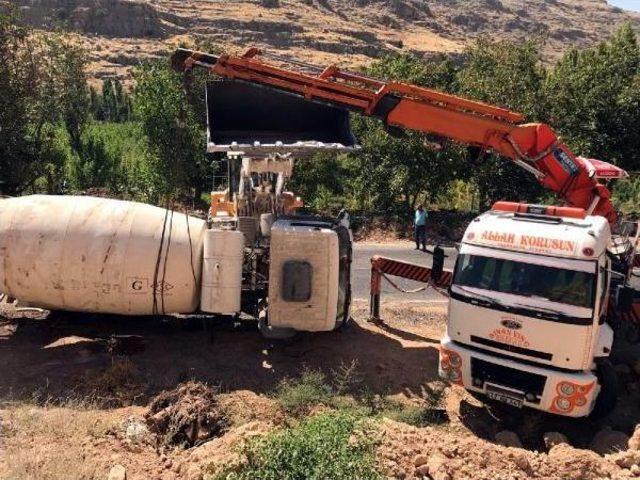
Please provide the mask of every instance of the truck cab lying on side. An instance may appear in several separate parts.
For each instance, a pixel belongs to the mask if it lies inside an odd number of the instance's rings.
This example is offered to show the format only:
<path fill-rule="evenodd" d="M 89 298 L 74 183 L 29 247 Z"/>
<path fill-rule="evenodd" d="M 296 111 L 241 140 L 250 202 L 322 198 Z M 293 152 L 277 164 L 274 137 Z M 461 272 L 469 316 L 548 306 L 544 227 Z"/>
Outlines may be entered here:
<path fill-rule="evenodd" d="M 617 395 L 615 375 L 607 358 L 611 351 L 614 334 L 607 317 L 613 274 L 608 250 L 613 242 L 608 220 L 599 216 L 589 216 L 581 209 L 536 206 L 499 202 L 494 208 L 472 221 L 463 238 L 451 285 L 447 330 L 441 344 L 439 371 L 441 376 L 473 393 L 518 407 L 525 406 L 565 416 L 580 417 L 603 412 L 613 407 Z"/>

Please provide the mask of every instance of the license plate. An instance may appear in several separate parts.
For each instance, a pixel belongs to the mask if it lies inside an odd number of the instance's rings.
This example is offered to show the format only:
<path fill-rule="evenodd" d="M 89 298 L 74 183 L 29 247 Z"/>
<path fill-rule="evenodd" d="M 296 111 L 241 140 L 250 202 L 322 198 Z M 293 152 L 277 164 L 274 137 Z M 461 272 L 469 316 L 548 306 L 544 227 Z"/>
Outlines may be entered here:
<path fill-rule="evenodd" d="M 486 395 L 489 399 L 501 402 L 514 407 L 518 408 L 522 408 L 524 400 L 524 395 L 496 387 L 487 385 Z"/>

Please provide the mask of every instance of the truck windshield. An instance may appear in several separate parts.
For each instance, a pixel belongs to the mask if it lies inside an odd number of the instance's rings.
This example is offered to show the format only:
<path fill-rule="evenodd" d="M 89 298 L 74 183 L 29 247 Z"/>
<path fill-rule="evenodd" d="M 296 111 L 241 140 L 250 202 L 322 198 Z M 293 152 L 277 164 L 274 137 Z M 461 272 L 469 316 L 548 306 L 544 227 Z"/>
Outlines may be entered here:
<path fill-rule="evenodd" d="M 460 254 L 454 275 L 453 284 L 470 287 L 529 297 L 537 297 L 550 301 L 582 307 L 592 308 L 594 303 L 594 294 L 596 278 L 594 273 L 556 268 L 514 261 L 467 254 Z"/>

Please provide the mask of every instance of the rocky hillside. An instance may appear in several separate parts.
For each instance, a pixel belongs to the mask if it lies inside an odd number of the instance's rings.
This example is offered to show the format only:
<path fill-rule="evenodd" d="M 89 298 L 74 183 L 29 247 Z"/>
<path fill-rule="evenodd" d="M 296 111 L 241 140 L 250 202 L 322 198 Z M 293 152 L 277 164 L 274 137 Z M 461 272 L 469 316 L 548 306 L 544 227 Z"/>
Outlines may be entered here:
<path fill-rule="evenodd" d="M 26 22 L 43 29 L 61 28 L 79 32 L 92 54 L 92 71 L 97 78 L 114 75 L 126 76 L 128 68 L 143 58 L 162 55 L 177 44 L 194 44 L 202 41 L 228 49 L 243 49 L 249 46 L 263 47 L 269 51 L 316 63 L 362 64 L 390 52 L 409 52 L 419 55 L 428 55 L 434 52 L 460 52 L 470 40 L 483 35 L 517 40 L 539 36 L 547 38 L 545 52 L 550 61 L 571 45 L 587 45 L 604 38 L 621 23 L 630 20 L 640 27 L 640 15 L 613 8 L 604 0 L 233 0 L 11 0 L 19 6 Z"/>

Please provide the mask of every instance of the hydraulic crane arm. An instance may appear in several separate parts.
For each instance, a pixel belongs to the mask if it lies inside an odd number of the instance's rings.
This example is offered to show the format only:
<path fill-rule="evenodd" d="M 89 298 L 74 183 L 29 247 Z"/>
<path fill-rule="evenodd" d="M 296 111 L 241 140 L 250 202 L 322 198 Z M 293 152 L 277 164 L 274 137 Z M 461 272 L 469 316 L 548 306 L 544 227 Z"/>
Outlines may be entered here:
<path fill-rule="evenodd" d="M 478 147 L 505 156 L 534 175 L 539 182 L 552 190 L 572 206 L 583 208 L 589 213 L 606 217 L 610 223 L 615 223 L 617 215 L 611 202 L 609 190 L 595 178 L 547 124 L 525 123 L 523 115 L 505 109 L 420 87 L 397 82 L 387 82 L 340 70 L 334 66 L 328 67 L 317 75 L 294 71 L 265 63 L 255 57 L 260 53 L 257 49 L 250 49 L 243 56 L 215 55 L 179 48 L 171 58 L 174 69 L 187 72 L 196 67 L 204 68 L 223 78 L 243 81 L 291 93 L 310 101 L 329 104 L 382 120 L 387 126 L 418 131 L 447 138 L 460 143 Z"/>

